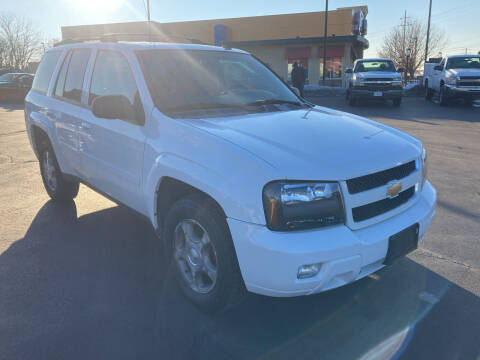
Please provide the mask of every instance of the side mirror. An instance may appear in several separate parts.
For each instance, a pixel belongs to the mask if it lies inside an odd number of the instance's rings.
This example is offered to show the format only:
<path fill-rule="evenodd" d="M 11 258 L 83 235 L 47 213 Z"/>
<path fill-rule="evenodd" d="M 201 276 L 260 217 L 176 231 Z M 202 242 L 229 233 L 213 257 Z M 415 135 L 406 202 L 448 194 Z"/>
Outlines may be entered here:
<path fill-rule="evenodd" d="M 398 68 L 397 71 L 397 73 L 402 73 L 406 70 L 403 68 Z"/>
<path fill-rule="evenodd" d="M 291 88 L 298 97 L 301 97 L 300 90 L 298 88 L 291 86 Z"/>
<path fill-rule="evenodd" d="M 352 74 L 353 72 L 352 68 L 347 68 L 345 72 L 347 74 Z"/>
<path fill-rule="evenodd" d="M 442 71 L 443 70 L 443 66 L 439 65 L 436 65 L 434 68 L 434 70 L 438 71 Z"/>
<path fill-rule="evenodd" d="M 108 95 L 104 96 L 100 96 L 94 99 L 92 106 L 92 111 L 95 116 L 99 118 L 114 119 L 118 119 L 130 121 L 135 121 L 135 109 L 126 96 L 122 95 Z"/>

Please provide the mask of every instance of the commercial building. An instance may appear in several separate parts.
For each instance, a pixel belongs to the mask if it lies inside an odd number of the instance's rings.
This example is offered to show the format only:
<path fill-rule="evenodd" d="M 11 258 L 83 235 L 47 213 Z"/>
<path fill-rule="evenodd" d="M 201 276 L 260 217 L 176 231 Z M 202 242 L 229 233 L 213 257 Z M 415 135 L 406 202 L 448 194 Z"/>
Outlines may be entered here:
<path fill-rule="evenodd" d="M 280 76 L 286 80 L 290 81 L 290 74 L 294 61 L 302 64 L 308 71 L 307 84 L 322 84 L 323 64 L 323 48 L 325 12 L 320 12 L 302 13 L 195 21 L 164 23 L 152 22 L 135 22 L 62 27 L 62 40 L 85 40 L 99 38 L 106 35 L 113 36 L 120 40 L 140 41 L 147 38 L 153 41 L 182 42 L 186 40 L 208 44 L 214 44 L 243 49 L 250 52 L 267 64 Z M 363 58 L 363 51 L 370 45 L 365 37 L 366 29 L 367 6 L 357 6 L 328 11 L 327 52 L 327 85 L 338 85 L 343 84 L 345 69 L 353 64 L 354 59 Z"/>

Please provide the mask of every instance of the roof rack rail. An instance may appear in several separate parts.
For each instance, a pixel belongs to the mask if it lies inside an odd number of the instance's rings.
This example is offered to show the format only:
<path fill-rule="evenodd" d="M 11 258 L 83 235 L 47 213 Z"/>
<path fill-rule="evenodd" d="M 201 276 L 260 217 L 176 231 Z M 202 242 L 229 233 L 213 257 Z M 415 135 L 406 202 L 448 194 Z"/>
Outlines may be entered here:
<path fill-rule="evenodd" d="M 186 42 L 194 44 L 206 44 L 198 39 L 188 38 L 170 35 L 166 35 L 138 33 L 107 33 L 96 36 L 90 37 L 69 39 L 65 39 L 54 44 L 54 46 L 58 46 L 63 45 L 76 43 L 91 42 L 95 41 L 102 42 L 116 42 L 120 41 L 141 42 L 173 42 L 184 43 Z"/>

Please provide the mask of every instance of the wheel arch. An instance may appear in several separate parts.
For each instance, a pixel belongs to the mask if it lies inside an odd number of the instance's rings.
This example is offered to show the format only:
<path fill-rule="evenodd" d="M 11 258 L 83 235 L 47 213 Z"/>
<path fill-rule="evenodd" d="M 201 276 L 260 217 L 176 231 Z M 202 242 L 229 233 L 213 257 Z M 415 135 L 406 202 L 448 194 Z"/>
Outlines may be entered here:
<path fill-rule="evenodd" d="M 32 144 L 33 149 L 37 157 L 38 158 L 42 149 L 43 149 L 46 143 L 48 143 L 52 146 L 52 142 L 50 136 L 44 128 L 36 124 L 32 124 L 30 127 L 30 131 Z"/>
<path fill-rule="evenodd" d="M 170 207 L 178 200 L 190 194 L 198 194 L 204 198 L 208 203 L 216 208 L 222 216 L 226 218 L 226 213 L 220 204 L 211 195 L 200 189 L 176 178 L 169 176 L 163 176 L 158 182 L 154 198 L 155 198 L 155 218 L 156 222 L 155 227 L 160 234 L 162 230 L 162 219 L 164 219 Z"/>

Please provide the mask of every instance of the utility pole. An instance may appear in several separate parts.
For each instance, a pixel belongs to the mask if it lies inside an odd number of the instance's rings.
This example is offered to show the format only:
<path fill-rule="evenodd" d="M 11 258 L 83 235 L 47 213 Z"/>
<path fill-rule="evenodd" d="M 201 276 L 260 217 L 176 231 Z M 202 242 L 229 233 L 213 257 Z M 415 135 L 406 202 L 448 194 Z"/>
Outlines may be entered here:
<path fill-rule="evenodd" d="M 403 20 L 403 25 L 399 25 L 403 27 L 403 37 L 402 56 L 402 64 L 405 70 L 406 68 L 406 29 L 408 25 L 407 23 L 407 19 L 408 19 L 406 10 L 403 18 L 400 19 Z"/>
<path fill-rule="evenodd" d="M 150 1 L 148 0 L 146 0 L 147 14 L 148 33 L 148 41 L 151 42 L 151 25 L 150 8 Z"/>
<path fill-rule="evenodd" d="M 428 54 L 429 40 L 430 30 L 431 18 L 432 0 L 430 0 L 429 11 L 428 21 L 427 32 L 426 43 L 425 52 L 425 56 L 424 61 L 427 62 Z"/>
<path fill-rule="evenodd" d="M 324 34 L 323 53 L 323 85 L 325 85 L 326 71 L 327 48 L 327 42 L 328 14 L 328 0 L 326 0 L 325 16 L 324 29 Z"/>

